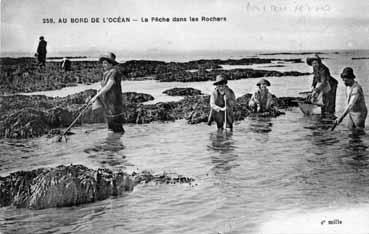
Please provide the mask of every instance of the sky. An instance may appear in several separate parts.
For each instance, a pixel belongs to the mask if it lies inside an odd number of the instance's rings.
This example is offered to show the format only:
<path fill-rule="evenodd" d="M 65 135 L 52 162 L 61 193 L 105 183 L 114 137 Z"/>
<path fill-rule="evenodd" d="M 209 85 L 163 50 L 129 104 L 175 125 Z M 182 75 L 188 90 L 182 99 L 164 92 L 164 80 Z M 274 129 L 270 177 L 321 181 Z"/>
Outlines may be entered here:
<path fill-rule="evenodd" d="M 57 55 L 63 53 L 82 53 L 86 51 L 133 51 L 137 52 L 174 51 L 208 51 L 235 50 L 239 51 L 252 50 L 276 50 L 280 51 L 295 50 L 314 50 L 369 49 L 369 0 L 219 0 L 103 0 L 1 0 L 1 55 L 12 53 L 22 53 L 32 55 L 36 50 L 39 36 L 43 35 L 48 43 L 48 55 Z M 102 19 L 107 19 L 116 17 L 130 18 L 131 22 L 102 23 Z M 226 18 L 226 21 L 201 21 L 201 16 Z M 171 22 L 151 22 L 151 17 L 164 17 L 169 18 Z M 71 23 L 71 18 L 87 18 L 88 23 Z M 179 17 L 186 18 L 187 22 L 173 22 L 172 17 Z M 199 18 L 199 22 L 189 22 L 189 16 Z M 100 23 L 91 23 L 91 17 L 100 19 Z M 58 23 L 59 18 L 66 18 L 68 23 Z M 54 18 L 55 23 L 46 23 L 46 19 Z M 149 22 L 141 22 L 141 18 L 148 18 Z"/>

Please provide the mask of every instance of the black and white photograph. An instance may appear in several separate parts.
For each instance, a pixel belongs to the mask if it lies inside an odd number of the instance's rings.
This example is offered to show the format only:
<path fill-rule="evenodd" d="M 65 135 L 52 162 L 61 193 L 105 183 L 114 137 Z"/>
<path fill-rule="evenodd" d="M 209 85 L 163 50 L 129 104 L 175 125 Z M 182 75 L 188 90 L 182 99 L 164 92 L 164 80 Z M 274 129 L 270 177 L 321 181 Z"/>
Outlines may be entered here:
<path fill-rule="evenodd" d="M 62 0 L 0 0 L 0 233 L 9 234 L 41 233 L 168 234 L 369 234 L 369 0 L 361 0 Z"/>

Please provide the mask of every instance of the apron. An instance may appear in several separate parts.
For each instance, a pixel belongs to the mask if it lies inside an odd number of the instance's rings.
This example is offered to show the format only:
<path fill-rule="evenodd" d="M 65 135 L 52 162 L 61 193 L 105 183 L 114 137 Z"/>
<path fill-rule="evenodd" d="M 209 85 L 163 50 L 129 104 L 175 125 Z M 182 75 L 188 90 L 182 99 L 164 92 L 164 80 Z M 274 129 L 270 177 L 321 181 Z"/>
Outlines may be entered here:
<path fill-rule="evenodd" d="M 349 117 L 347 121 L 347 127 L 351 129 L 356 128 L 365 128 L 365 122 L 367 115 L 367 109 L 365 104 L 364 97 L 361 87 L 357 87 L 359 85 L 355 82 L 353 86 L 349 88 L 349 92 L 348 93 L 346 89 L 347 100 L 347 104 L 349 104 L 352 96 L 353 89 L 356 88 L 356 86 L 359 90 L 359 97 L 353 107 L 349 112 Z"/>

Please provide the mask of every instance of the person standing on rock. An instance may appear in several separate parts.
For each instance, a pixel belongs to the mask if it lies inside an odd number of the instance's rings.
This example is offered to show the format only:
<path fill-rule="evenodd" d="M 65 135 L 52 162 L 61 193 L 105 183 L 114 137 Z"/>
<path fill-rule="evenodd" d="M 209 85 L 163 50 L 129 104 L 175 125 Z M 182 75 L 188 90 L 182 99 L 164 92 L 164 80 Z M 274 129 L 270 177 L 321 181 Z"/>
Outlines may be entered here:
<path fill-rule="evenodd" d="M 216 86 L 210 97 L 210 107 L 211 109 L 208 120 L 208 125 L 210 125 L 214 120 L 217 124 L 218 130 L 224 129 L 224 125 L 231 130 L 233 130 L 233 126 L 234 118 L 233 108 L 236 103 L 235 95 L 232 89 L 227 86 L 227 79 L 222 75 L 218 75 L 214 84 Z M 226 125 L 224 123 L 226 118 Z"/>
<path fill-rule="evenodd" d="M 103 107 L 106 115 L 108 125 L 108 129 L 114 132 L 124 133 L 123 122 L 124 121 L 123 114 L 122 89 L 121 87 L 122 75 L 118 66 L 118 62 L 115 61 L 116 57 L 114 53 L 109 53 L 98 58 L 102 65 L 104 71 L 101 84 L 101 88 L 93 98 L 89 102 L 93 105 L 92 109 L 98 109 L 99 107 Z"/>
<path fill-rule="evenodd" d="M 252 110 L 252 111 L 256 113 L 256 112 L 261 113 L 271 111 L 274 109 L 274 103 L 272 95 L 269 91 L 267 87 L 271 85 L 269 81 L 265 79 L 260 79 L 262 80 L 258 81 L 256 85 L 260 88 L 255 92 L 252 96 L 249 102 L 249 106 Z"/>
<path fill-rule="evenodd" d="M 311 98 L 313 103 L 318 102 L 320 98 L 322 103 L 321 111 L 322 115 L 334 115 L 335 111 L 336 100 L 337 80 L 331 76 L 328 68 L 322 63 L 321 58 L 317 55 L 313 56 L 315 57 L 310 57 L 306 60 L 308 65 L 313 67 L 314 79 L 313 77 L 312 89 L 313 89 Z"/>
<path fill-rule="evenodd" d="M 335 120 L 335 125 L 341 123 L 346 116 L 349 115 L 347 122 L 347 127 L 350 129 L 364 130 L 365 126 L 365 122 L 367 115 L 368 111 L 366 105 L 363 91 L 362 87 L 354 80 L 355 76 L 352 67 L 346 67 L 341 74 L 341 77 L 346 87 L 346 102 L 347 104 L 344 111 L 339 118 Z"/>
<path fill-rule="evenodd" d="M 42 35 L 41 37 L 40 35 L 39 42 L 37 49 L 37 54 L 38 64 L 40 67 L 45 66 L 47 50 L 46 51 L 47 43 Z"/>
<path fill-rule="evenodd" d="M 65 71 L 71 71 L 71 61 L 66 57 L 64 57 L 62 61 L 61 68 Z"/>

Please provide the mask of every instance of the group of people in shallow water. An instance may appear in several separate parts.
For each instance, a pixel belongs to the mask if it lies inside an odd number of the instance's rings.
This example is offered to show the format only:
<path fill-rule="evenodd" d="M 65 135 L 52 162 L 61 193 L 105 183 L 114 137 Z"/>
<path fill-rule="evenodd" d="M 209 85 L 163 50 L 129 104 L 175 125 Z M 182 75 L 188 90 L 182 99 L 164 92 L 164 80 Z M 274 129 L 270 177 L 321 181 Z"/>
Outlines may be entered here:
<path fill-rule="evenodd" d="M 321 111 L 322 115 L 334 119 L 335 123 L 339 125 L 348 114 L 347 125 L 350 129 L 356 129 L 363 130 L 365 127 L 365 120 L 367 116 L 367 110 L 363 90 L 355 79 L 354 70 L 350 67 L 345 67 L 340 75 L 346 87 L 346 106 L 343 113 L 336 119 L 334 116 L 336 105 L 336 93 L 338 81 L 331 76 L 329 70 L 322 62 L 320 57 L 316 55 L 307 59 L 307 64 L 313 68 L 313 75 L 312 91 L 308 99 L 312 104 L 321 106 Z M 109 130 L 116 132 L 124 133 L 123 123 L 124 121 L 123 114 L 122 91 L 121 87 L 122 75 L 117 65 L 116 56 L 112 53 L 108 53 L 99 58 L 104 71 L 101 83 L 101 88 L 88 104 L 91 104 L 93 109 L 104 108 Z M 218 75 L 214 84 L 215 88 L 210 97 L 210 109 L 208 125 L 215 121 L 218 129 L 233 129 L 234 115 L 234 109 L 236 102 L 235 92 L 227 85 L 227 78 L 223 75 Z M 262 79 L 257 82 L 258 90 L 252 96 L 248 104 L 250 110 L 257 113 L 271 112 L 276 110 L 275 104 L 272 95 L 268 89 L 271 84 L 267 79 Z"/>

